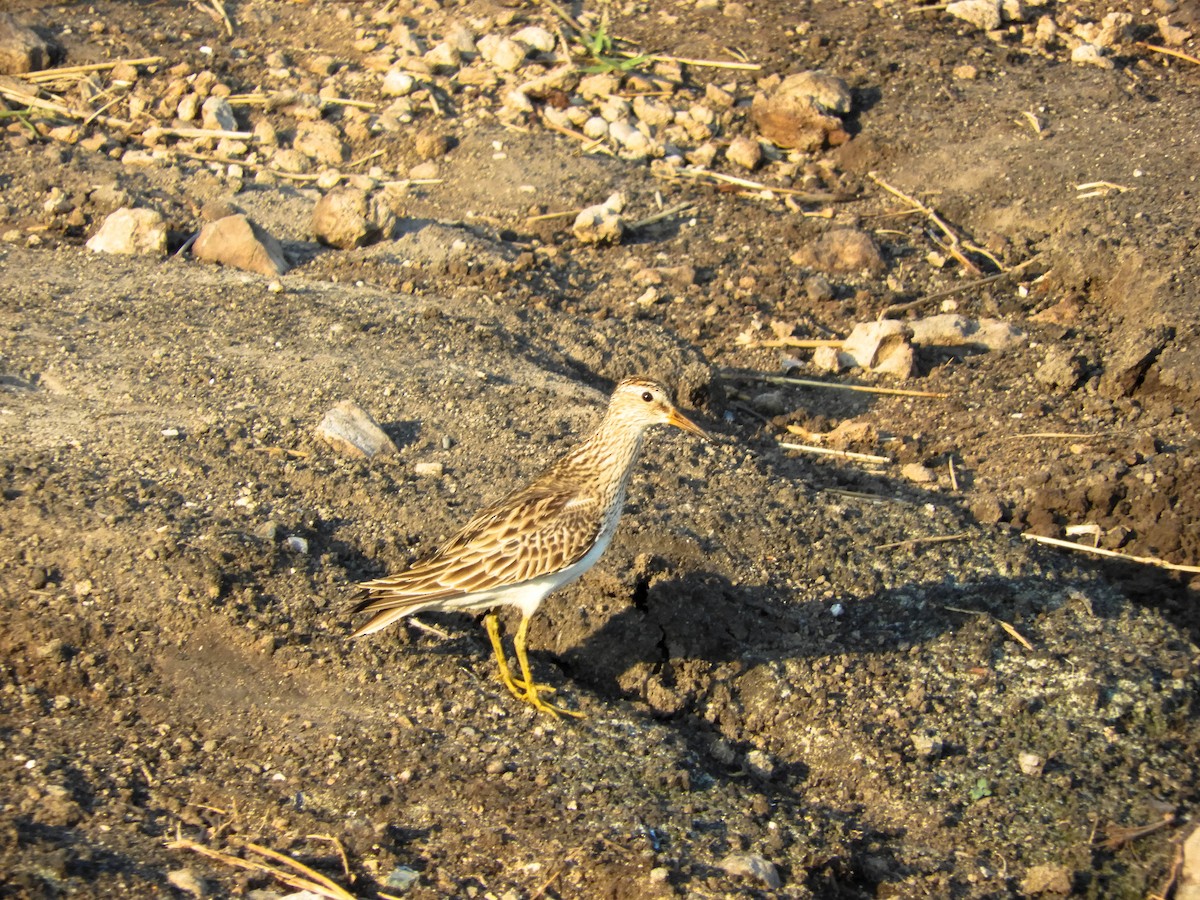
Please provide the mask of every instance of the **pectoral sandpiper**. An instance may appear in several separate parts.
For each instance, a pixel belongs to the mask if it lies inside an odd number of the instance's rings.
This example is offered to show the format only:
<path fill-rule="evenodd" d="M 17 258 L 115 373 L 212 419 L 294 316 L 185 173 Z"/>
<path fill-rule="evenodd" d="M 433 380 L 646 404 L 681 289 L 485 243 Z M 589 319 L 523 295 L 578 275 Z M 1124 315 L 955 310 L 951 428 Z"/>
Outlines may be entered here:
<path fill-rule="evenodd" d="M 400 573 L 361 584 L 370 596 L 354 610 L 375 613 L 352 637 L 373 633 L 405 616 L 424 610 L 487 611 L 484 621 L 498 664 L 500 679 L 515 697 L 551 715 L 583 715 L 545 701 L 541 695 L 555 689 L 533 681 L 525 643 L 530 619 L 547 595 L 579 578 L 596 563 L 610 543 L 621 516 L 627 487 L 648 426 L 668 424 L 709 439 L 708 434 L 676 409 L 665 386 L 653 380 L 634 376 L 618 383 L 599 428 L 530 483 L 480 512 L 433 554 Z M 519 607 L 522 617 L 513 642 L 521 677 L 514 677 L 503 649 L 495 607 L 504 605 Z"/>

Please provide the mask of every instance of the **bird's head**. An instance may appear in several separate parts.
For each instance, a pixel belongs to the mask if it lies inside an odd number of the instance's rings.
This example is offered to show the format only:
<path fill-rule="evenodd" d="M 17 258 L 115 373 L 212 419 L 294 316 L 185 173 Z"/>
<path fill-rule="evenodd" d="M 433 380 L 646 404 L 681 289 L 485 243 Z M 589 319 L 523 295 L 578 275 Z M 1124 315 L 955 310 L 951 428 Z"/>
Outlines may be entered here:
<path fill-rule="evenodd" d="M 647 427 L 656 424 L 667 424 L 695 434 L 707 440 L 711 440 L 711 436 L 677 409 L 668 390 L 660 382 L 642 377 L 631 377 L 623 380 L 617 385 L 610 403 L 610 414 L 617 415 Z"/>

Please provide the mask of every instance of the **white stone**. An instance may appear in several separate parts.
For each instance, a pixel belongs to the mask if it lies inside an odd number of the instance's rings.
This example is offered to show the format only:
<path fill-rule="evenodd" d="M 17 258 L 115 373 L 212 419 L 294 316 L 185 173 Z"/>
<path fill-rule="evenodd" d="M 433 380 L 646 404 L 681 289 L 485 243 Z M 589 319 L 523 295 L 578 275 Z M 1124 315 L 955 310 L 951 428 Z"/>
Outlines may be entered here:
<path fill-rule="evenodd" d="M 669 104 L 657 99 L 638 95 L 634 98 L 632 106 L 634 114 L 642 121 L 651 126 L 658 127 L 670 124 L 674 116 L 674 112 Z"/>
<path fill-rule="evenodd" d="M 480 39 L 477 43 L 478 50 L 483 58 L 497 68 L 503 71 L 514 72 L 523 64 L 527 54 L 527 48 L 509 38 L 490 34 Z"/>
<path fill-rule="evenodd" d="M 528 26 L 512 35 L 512 40 L 525 45 L 532 50 L 542 53 L 550 53 L 555 49 L 556 39 L 554 35 L 545 29 L 537 26 Z"/>
<path fill-rule="evenodd" d="M 1084 42 L 1075 47 L 1071 53 L 1071 62 L 1083 65 L 1091 65 L 1105 69 L 1114 69 L 1114 63 L 1104 56 L 1100 48 L 1094 44 Z"/>
<path fill-rule="evenodd" d="M 583 124 L 582 129 L 583 133 L 588 137 L 594 139 L 601 139 L 608 136 L 609 128 L 609 123 L 601 117 L 597 116 L 592 116 Z"/>
<path fill-rule="evenodd" d="M 1000 0 L 957 0 L 946 5 L 946 12 L 950 15 L 960 19 L 983 31 L 989 31 L 999 28 L 1001 24 L 1001 7 Z"/>
<path fill-rule="evenodd" d="M 227 100 L 222 97 L 209 97 L 204 103 L 201 109 L 203 128 L 211 130 L 237 131 L 237 123 L 232 108 Z"/>
<path fill-rule="evenodd" d="M 121 208 L 107 216 L 96 234 L 86 242 L 89 251 L 116 254 L 165 256 L 167 249 L 167 233 L 166 222 L 157 210 Z"/>
<path fill-rule="evenodd" d="M 620 215 L 625 203 L 624 195 L 618 192 L 613 194 L 602 203 L 587 208 L 580 212 L 573 225 L 573 233 L 581 243 L 619 243 L 623 235 L 625 227 Z"/>

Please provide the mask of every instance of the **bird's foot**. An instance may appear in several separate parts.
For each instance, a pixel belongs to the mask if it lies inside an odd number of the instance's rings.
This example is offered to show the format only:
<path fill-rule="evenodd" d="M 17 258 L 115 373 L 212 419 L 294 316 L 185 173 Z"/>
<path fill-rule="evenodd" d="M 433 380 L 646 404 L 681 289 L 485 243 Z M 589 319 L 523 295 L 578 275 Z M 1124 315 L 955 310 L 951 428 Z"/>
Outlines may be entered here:
<path fill-rule="evenodd" d="M 526 684 L 522 682 L 524 689 L 522 693 L 518 694 L 517 698 L 530 705 L 540 712 L 547 713 L 558 719 L 561 715 L 577 718 L 582 718 L 586 717 L 585 713 L 547 702 L 540 695 L 554 693 L 557 689 L 549 685 L 535 682 Z"/>

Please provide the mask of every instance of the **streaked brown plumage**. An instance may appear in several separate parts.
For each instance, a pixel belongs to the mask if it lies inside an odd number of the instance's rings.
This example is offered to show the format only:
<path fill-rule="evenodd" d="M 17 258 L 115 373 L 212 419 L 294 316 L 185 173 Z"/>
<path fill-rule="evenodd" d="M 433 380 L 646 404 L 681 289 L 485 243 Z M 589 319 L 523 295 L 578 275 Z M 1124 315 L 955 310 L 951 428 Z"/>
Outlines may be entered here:
<path fill-rule="evenodd" d="M 514 643 L 522 679 L 513 678 L 501 645 L 498 622 L 493 612 L 484 619 L 505 685 L 517 697 L 544 712 L 577 714 L 545 702 L 539 695 L 552 689 L 532 681 L 526 651 L 528 621 L 548 594 L 580 577 L 599 559 L 610 542 L 621 515 L 627 487 L 647 428 L 655 424 L 673 425 L 708 439 L 708 435 L 675 408 L 665 387 L 655 381 L 635 376 L 617 384 L 604 419 L 592 434 L 527 485 L 481 511 L 433 554 L 404 571 L 362 584 L 371 596 L 355 610 L 375 613 L 352 637 L 373 633 L 403 617 L 424 610 L 488 610 L 501 605 L 517 606 L 523 614 Z"/>

